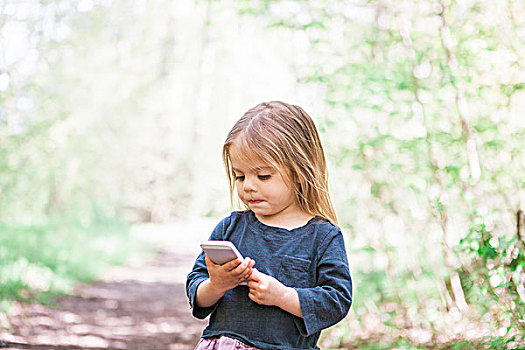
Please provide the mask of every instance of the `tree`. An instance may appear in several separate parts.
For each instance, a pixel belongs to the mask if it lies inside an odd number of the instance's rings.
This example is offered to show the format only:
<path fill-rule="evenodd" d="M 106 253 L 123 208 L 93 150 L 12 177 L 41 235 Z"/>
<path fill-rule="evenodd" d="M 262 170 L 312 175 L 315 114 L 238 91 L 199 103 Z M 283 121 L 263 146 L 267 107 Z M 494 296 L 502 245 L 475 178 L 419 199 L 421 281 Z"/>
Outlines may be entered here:
<path fill-rule="evenodd" d="M 343 225 L 352 232 L 350 256 L 355 260 L 357 281 L 355 313 L 362 323 L 366 315 L 379 313 L 385 327 L 396 334 L 407 334 L 406 329 L 424 329 L 427 333 L 419 341 L 437 340 L 437 334 L 451 334 L 445 317 L 455 312 L 474 322 L 487 332 L 508 326 L 511 334 L 523 329 L 525 306 L 523 259 L 523 242 L 515 227 L 523 206 L 525 187 L 523 179 L 524 137 L 523 107 L 519 101 L 523 91 L 524 44 L 520 37 L 524 7 L 514 2 L 479 1 L 470 3 L 423 1 L 371 1 L 364 3 L 333 1 L 290 2 L 284 1 L 236 1 L 240 12 L 266 16 L 270 23 L 303 34 L 308 40 L 308 59 L 300 82 L 321 84 L 326 90 L 325 100 L 329 108 L 321 121 L 333 168 L 333 186 Z M 490 323 L 479 321 L 486 311 L 491 315 Z"/>

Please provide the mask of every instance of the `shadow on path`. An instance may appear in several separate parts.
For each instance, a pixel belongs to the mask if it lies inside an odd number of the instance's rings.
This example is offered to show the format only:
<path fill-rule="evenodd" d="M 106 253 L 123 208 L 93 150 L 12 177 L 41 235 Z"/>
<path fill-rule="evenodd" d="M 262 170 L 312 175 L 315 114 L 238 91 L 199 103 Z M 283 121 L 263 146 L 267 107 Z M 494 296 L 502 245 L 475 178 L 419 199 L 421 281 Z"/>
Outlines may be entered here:
<path fill-rule="evenodd" d="M 166 250 L 161 250 L 154 260 L 144 266 L 117 268 L 103 281 L 77 287 L 73 297 L 65 297 L 58 299 L 55 309 L 37 304 L 14 304 L 8 315 L 11 328 L 7 332 L 0 329 L 0 348 L 23 349 L 142 349 L 169 350 L 194 348 L 207 321 L 202 321 L 192 318 L 182 279 L 183 273 L 188 272 L 195 255 L 173 254 Z"/>

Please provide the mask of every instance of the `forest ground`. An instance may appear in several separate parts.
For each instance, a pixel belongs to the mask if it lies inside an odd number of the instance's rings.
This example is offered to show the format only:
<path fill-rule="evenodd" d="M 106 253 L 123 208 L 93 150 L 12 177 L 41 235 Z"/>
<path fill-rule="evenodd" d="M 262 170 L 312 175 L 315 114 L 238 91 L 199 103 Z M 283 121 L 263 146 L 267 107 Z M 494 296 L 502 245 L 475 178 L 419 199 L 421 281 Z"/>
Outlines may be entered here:
<path fill-rule="evenodd" d="M 125 266 L 113 268 L 97 281 L 89 284 L 79 284 L 69 295 L 57 298 L 54 305 L 50 306 L 33 303 L 13 303 L 7 313 L 7 324 L 0 318 L 0 348 L 49 350 L 84 349 L 89 350 L 116 349 L 139 350 L 173 350 L 194 348 L 207 321 L 193 318 L 185 292 L 185 280 L 200 249 L 199 242 L 207 238 L 217 221 L 206 219 L 194 219 L 169 225 L 145 225 L 134 228 L 132 232 L 133 238 L 146 248 L 147 253 L 132 257 Z M 521 349 L 522 342 L 504 342 L 495 348 L 489 343 L 475 343 L 467 342 L 463 345 L 453 342 L 424 348 L 441 349 L 490 349 Z M 342 344 L 338 346 L 328 346 L 323 342 L 322 347 L 368 349 L 413 348 L 383 345 L 366 341 L 362 344 L 355 341 L 351 344 Z"/>
<path fill-rule="evenodd" d="M 210 220 L 201 219 L 196 226 L 195 221 L 161 226 L 149 225 L 139 227 L 133 230 L 134 237 L 151 250 L 157 252 L 134 258 L 125 266 L 114 268 L 96 282 L 89 284 L 80 284 L 67 296 L 59 297 L 53 306 L 46 306 L 35 303 L 15 303 L 11 305 L 7 315 L 8 324 L 0 327 L 0 348 L 21 349 L 92 349 L 153 349 L 158 350 L 193 349 L 207 323 L 193 318 L 185 292 L 185 279 L 199 250 L 198 241 L 206 239 L 214 225 Z"/>

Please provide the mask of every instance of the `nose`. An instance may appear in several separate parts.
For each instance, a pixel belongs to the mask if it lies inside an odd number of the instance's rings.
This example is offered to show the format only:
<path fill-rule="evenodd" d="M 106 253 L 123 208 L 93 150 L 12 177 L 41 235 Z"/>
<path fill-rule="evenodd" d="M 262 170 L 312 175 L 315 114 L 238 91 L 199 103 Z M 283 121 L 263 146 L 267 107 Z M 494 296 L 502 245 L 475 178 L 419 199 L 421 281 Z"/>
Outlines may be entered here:
<path fill-rule="evenodd" d="M 243 188 L 244 192 L 252 192 L 256 190 L 255 181 L 251 176 L 246 176 L 243 184 Z"/>

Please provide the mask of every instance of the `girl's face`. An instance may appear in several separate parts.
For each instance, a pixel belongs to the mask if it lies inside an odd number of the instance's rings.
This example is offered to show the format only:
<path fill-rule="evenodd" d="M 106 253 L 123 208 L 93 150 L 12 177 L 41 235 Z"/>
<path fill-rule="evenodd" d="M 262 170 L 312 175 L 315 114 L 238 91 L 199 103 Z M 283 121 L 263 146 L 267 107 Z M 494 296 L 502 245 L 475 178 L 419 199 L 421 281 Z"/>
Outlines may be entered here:
<path fill-rule="evenodd" d="M 235 179 L 238 196 L 245 205 L 254 212 L 258 219 L 265 223 L 275 224 L 279 224 L 295 217 L 299 216 L 303 213 L 298 206 L 293 188 L 289 186 L 288 181 L 281 175 L 284 169 L 277 169 L 262 162 L 255 160 L 246 161 L 246 157 L 242 157 L 237 147 L 232 143 L 229 148 L 230 157 Z"/>

